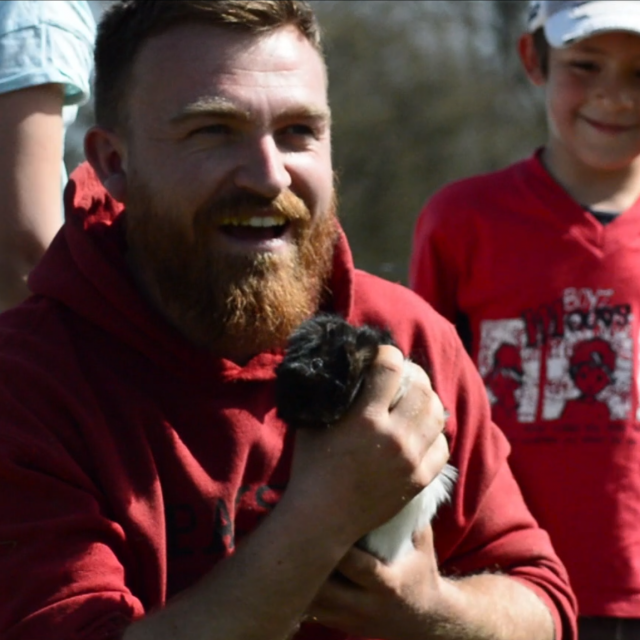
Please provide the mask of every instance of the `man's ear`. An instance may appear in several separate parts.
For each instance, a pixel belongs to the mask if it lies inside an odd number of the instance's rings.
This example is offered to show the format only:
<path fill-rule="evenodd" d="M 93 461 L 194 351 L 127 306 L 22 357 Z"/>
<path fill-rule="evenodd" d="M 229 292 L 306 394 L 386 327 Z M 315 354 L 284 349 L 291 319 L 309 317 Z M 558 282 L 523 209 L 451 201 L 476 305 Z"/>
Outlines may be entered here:
<path fill-rule="evenodd" d="M 542 67 L 541 61 L 535 46 L 532 34 L 525 33 L 520 36 L 518 43 L 518 50 L 519 56 L 525 71 L 530 81 L 537 86 L 541 86 L 545 84 L 546 80 L 546 75 Z"/>
<path fill-rule="evenodd" d="M 86 158 L 107 191 L 116 201 L 124 203 L 126 196 L 126 168 L 127 162 L 125 146 L 120 136 L 113 131 L 97 125 L 90 128 L 85 135 L 84 142 L 84 149 Z"/>

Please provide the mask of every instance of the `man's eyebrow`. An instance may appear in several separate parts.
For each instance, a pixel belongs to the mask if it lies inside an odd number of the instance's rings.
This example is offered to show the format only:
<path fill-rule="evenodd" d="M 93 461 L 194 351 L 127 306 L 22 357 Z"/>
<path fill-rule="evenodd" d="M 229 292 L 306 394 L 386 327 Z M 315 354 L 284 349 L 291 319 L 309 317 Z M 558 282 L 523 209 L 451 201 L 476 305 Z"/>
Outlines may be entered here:
<path fill-rule="evenodd" d="M 331 113 L 329 108 L 325 107 L 306 107 L 294 107 L 290 109 L 285 109 L 278 117 L 278 119 L 285 120 L 298 119 L 324 121 L 329 125 L 331 121 Z"/>
<path fill-rule="evenodd" d="M 179 124 L 200 117 L 215 117 L 240 120 L 247 122 L 251 120 L 250 112 L 241 108 L 224 98 L 203 98 L 188 104 L 170 118 L 171 124 Z M 302 119 L 307 120 L 324 120 L 329 124 L 331 120 L 330 109 L 301 106 L 283 110 L 277 117 L 278 120 Z"/>
<path fill-rule="evenodd" d="M 202 98 L 188 104 L 170 118 L 171 124 L 180 124 L 186 121 L 199 117 L 211 116 L 215 117 L 232 118 L 246 121 L 250 120 L 250 114 L 249 112 L 239 108 L 234 104 L 223 98 Z"/>

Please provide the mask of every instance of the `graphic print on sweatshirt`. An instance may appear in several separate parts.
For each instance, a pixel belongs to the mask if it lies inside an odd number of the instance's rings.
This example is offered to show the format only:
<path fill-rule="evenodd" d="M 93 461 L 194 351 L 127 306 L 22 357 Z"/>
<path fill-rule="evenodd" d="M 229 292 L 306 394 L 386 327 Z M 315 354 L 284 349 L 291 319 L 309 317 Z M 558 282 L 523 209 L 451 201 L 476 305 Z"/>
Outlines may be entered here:
<path fill-rule="evenodd" d="M 560 299 L 542 307 L 524 310 L 519 318 L 482 321 L 480 328 L 478 366 L 490 399 L 494 421 L 506 431 L 509 438 L 518 440 L 561 439 L 565 440 L 586 439 L 620 441 L 634 436 L 625 432 L 625 425 L 632 411 L 634 358 L 633 321 L 630 304 L 611 304 L 614 291 L 568 288 Z"/>
<path fill-rule="evenodd" d="M 212 497 L 188 492 L 179 497 L 165 494 L 165 514 L 167 545 L 167 587 L 169 595 L 179 593 L 201 579 L 214 563 L 233 553 L 237 542 L 257 527 L 261 520 L 275 507 L 285 488 L 285 484 L 247 484 L 238 488 L 235 497 L 229 495 Z"/>

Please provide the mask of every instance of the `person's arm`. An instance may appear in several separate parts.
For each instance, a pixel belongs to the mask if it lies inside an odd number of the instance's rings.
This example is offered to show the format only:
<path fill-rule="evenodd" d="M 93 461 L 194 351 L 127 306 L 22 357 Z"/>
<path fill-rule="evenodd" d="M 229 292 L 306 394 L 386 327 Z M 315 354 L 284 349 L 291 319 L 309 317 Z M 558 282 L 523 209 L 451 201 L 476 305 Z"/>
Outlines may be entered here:
<path fill-rule="evenodd" d="M 0 209 L 0 311 L 15 305 L 29 295 L 25 279 L 40 258 L 62 223 L 61 190 L 61 172 L 63 148 L 63 87 L 59 84 L 46 84 L 0 94 L 0 191 L 2 198 Z"/>
<path fill-rule="evenodd" d="M 326 430 L 299 430 L 297 437 L 291 479 L 281 501 L 259 527 L 240 544 L 234 555 L 219 564 L 198 584 L 172 601 L 162 610 L 133 623 L 124 633 L 124 640 L 234 640 L 284 640 L 294 632 L 315 595 L 345 554 L 359 538 L 391 517 L 441 470 L 448 457 L 448 448 L 443 434 L 444 413 L 432 390 L 426 374 L 420 369 L 409 391 L 390 412 L 389 407 L 399 384 L 404 359 L 396 348 L 382 347 L 372 373 L 360 398 L 341 422 Z"/>
<path fill-rule="evenodd" d="M 340 577 L 333 577 L 325 584 L 308 612 L 308 617 L 324 625 L 360 637 L 373 637 L 383 640 L 555 640 L 555 625 L 550 610 L 532 589 L 511 576 L 489 571 L 453 578 L 443 576 L 439 570 L 433 543 L 433 531 L 429 528 L 414 538 L 415 552 L 389 565 L 358 549 L 351 549 L 338 566 Z M 512 496 L 506 485 L 500 482 L 500 494 L 505 501 L 520 497 L 514 484 Z"/>

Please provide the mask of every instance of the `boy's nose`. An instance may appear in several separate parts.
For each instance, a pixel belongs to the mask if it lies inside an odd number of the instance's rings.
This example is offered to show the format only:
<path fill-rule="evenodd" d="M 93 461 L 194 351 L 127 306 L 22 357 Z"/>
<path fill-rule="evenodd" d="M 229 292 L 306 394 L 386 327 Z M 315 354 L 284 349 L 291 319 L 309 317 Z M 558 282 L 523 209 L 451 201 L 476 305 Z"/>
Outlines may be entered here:
<path fill-rule="evenodd" d="M 596 97 L 607 109 L 614 110 L 631 109 L 635 107 L 638 101 L 638 89 L 631 86 L 627 80 L 615 77 L 610 77 L 603 80 L 599 85 L 596 91 Z"/>
<path fill-rule="evenodd" d="M 268 198 L 274 198 L 291 185 L 291 178 L 285 163 L 285 157 L 272 136 L 263 136 L 252 141 L 248 141 L 239 165 L 235 173 L 235 182 L 237 186 Z"/>

